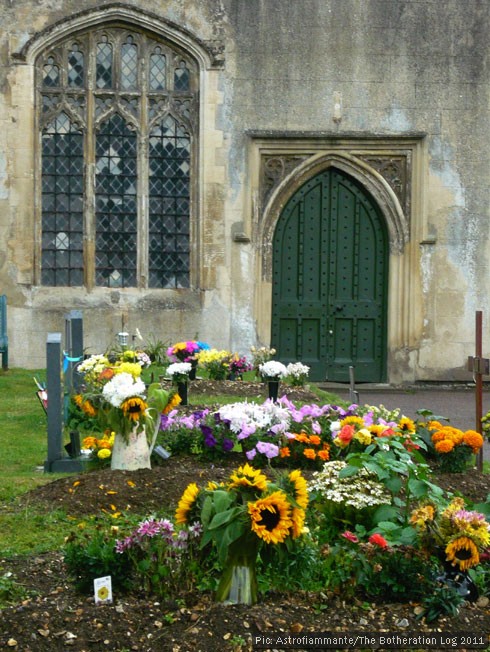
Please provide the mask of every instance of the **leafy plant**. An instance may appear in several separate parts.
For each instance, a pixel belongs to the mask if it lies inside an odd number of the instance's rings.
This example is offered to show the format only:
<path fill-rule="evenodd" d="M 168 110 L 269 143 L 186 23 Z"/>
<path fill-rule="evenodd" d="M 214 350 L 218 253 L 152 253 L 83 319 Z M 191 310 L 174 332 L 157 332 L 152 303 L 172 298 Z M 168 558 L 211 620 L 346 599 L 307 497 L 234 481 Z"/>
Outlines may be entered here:
<path fill-rule="evenodd" d="M 443 584 L 432 587 L 432 592 L 427 595 L 422 601 L 423 611 L 417 615 L 417 620 L 424 618 L 427 623 L 435 622 L 441 616 L 455 616 L 459 613 L 459 608 L 464 601 L 464 597 L 460 594 L 456 588 Z"/>
<path fill-rule="evenodd" d="M 122 591 L 128 590 L 131 586 L 132 567 L 126 554 L 117 554 L 115 546 L 115 532 L 107 531 L 103 524 L 92 530 L 70 535 L 64 550 L 64 560 L 68 573 L 71 577 L 77 590 L 88 594 L 92 592 L 94 579 L 110 575 L 112 579 L 112 586 Z"/>
<path fill-rule="evenodd" d="M 33 594 L 32 592 L 27 590 L 22 584 L 18 583 L 14 575 L 10 572 L 6 572 L 2 575 L 0 575 L 0 608 L 3 608 L 7 606 L 17 604 L 29 596 Z"/>

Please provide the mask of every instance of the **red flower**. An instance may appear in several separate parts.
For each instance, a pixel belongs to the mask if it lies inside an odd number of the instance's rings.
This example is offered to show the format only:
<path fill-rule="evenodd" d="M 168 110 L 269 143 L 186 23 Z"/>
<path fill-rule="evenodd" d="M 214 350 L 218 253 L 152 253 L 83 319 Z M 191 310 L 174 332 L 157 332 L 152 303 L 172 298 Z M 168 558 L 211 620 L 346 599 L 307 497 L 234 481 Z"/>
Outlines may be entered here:
<path fill-rule="evenodd" d="M 354 426 L 348 424 L 343 426 L 338 435 L 338 439 L 345 445 L 349 444 L 353 437 L 355 432 L 355 430 Z"/>
<path fill-rule="evenodd" d="M 358 537 L 350 531 L 346 531 L 342 533 L 341 536 L 350 541 L 353 543 L 358 543 L 359 541 Z"/>
<path fill-rule="evenodd" d="M 384 537 L 378 533 L 375 533 L 369 537 L 368 541 L 372 544 L 384 549 L 388 547 L 388 543 Z"/>

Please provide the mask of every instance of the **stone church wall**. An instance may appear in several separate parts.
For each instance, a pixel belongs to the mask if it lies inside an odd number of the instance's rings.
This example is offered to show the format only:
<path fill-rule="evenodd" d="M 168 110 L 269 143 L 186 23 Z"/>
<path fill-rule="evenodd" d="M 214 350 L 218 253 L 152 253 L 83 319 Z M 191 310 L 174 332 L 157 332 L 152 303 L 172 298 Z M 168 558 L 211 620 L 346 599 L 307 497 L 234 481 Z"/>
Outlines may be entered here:
<path fill-rule="evenodd" d="M 489 354 L 489 221 L 490 49 L 488 43 L 490 4 L 481 0 L 402 0 L 176 0 L 110 3 L 85 0 L 2 0 L 0 42 L 0 292 L 7 295 L 11 366 L 43 367 L 47 332 L 64 330 L 64 317 L 72 308 L 83 312 L 86 351 L 94 353 L 105 349 L 121 329 L 171 342 L 197 336 L 215 346 L 248 353 L 251 345 L 269 344 L 271 315 L 270 236 L 288 190 L 318 164 L 337 160 L 367 181 L 390 225 L 390 269 L 388 295 L 387 380 L 395 384 L 431 379 L 445 381 L 470 379 L 465 360 L 474 353 L 475 310 L 482 310 L 487 326 L 484 330 L 484 354 Z M 39 140 L 35 132 L 34 57 L 39 48 L 69 21 L 79 26 L 104 9 L 141 22 L 142 29 L 163 30 L 166 36 L 194 49 L 200 66 L 199 173 L 193 181 L 195 194 L 192 258 L 194 266 L 191 289 L 151 290 L 143 288 L 45 288 L 38 283 L 39 207 L 36 193 Z M 269 172 L 273 163 L 282 166 L 276 176 Z"/>

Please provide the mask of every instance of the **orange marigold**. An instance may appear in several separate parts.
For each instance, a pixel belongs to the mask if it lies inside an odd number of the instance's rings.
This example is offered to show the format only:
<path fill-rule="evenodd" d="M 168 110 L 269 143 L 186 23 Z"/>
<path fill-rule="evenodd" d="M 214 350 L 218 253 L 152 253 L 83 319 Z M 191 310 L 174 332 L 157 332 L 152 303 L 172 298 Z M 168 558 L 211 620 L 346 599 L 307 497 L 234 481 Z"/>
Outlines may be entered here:
<path fill-rule="evenodd" d="M 300 442 L 303 443 L 308 443 L 309 439 L 308 435 L 304 432 L 303 431 L 299 433 L 296 433 L 295 435 L 295 439 Z"/>
<path fill-rule="evenodd" d="M 285 457 L 289 457 L 291 453 L 289 447 L 282 447 L 280 450 L 280 456 L 284 458 Z"/>
<path fill-rule="evenodd" d="M 483 444 L 483 438 L 481 434 L 476 431 L 472 430 L 467 430 L 463 435 L 463 442 L 472 448 L 473 453 L 478 453 Z"/>
<path fill-rule="evenodd" d="M 306 458 L 314 460 L 315 459 L 317 454 L 315 450 L 311 448 L 305 448 L 303 452 L 303 453 Z"/>
<path fill-rule="evenodd" d="M 455 445 L 453 441 L 449 439 L 444 439 L 440 441 L 439 441 L 435 444 L 435 448 L 436 452 L 443 454 L 448 453 L 452 451 Z"/>
<path fill-rule="evenodd" d="M 317 456 L 323 461 L 328 461 L 330 458 L 329 449 L 327 448 L 319 451 L 318 450 Z"/>
<path fill-rule="evenodd" d="M 439 430 L 433 433 L 431 437 L 432 441 L 434 444 L 445 439 L 445 434 L 443 430 Z"/>
<path fill-rule="evenodd" d="M 317 435 L 311 435 L 310 434 L 309 441 L 311 444 L 319 446 L 321 443 L 321 438 Z"/>

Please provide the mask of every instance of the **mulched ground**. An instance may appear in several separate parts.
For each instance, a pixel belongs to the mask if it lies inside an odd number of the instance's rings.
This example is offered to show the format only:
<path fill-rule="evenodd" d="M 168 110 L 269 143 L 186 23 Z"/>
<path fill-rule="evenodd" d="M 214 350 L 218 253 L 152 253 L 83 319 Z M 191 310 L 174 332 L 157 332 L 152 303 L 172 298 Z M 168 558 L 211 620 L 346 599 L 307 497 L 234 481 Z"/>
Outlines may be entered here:
<path fill-rule="evenodd" d="M 61 550 L 44 555 L 0 560 L 0 575 L 9 572 L 33 594 L 29 599 L 0 612 L 0 649 L 11 649 L 24 652 L 53 652 L 59 650 L 129 652 L 204 652 L 252 650 L 252 635 L 322 632 L 392 632 L 403 635 L 427 632 L 466 632 L 490 634 L 490 609 L 487 598 L 464 606 L 455 618 L 443 618 L 430 625 L 416 620 L 415 605 L 393 604 L 369 604 L 355 600 L 347 602 L 336 596 L 301 594 L 266 594 L 254 607 L 228 606 L 214 603 L 211 594 L 186 595 L 185 603 L 162 603 L 143 595 L 116 595 L 113 605 L 96 606 L 92 597 L 78 595 L 66 577 Z M 110 512 L 114 507 L 139 514 L 149 514 L 166 506 L 174 507 L 186 486 L 195 480 L 201 485 L 209 479 L 226 479 L 237 460 L 230 459 L 227 463 L 203 466 L 195 458 L 171 459 L 150 469 L 133 472 L 102 470 L 88 472 L 54 481 L 25 496 L 25 503 L 46 511 L 60 507 L 76 519 L 105 510 Z M 480 475 L 476 470 L 465 474 L 438 475 L 435 482 L 446 489 L 459 492 L 475 501 L 485 501 L 490 492 L 490 475 Z M 291 390 L 291 400 L 317 400 L 304 390 Z M 247 391 L 264 393 L 261 383 L 247 383 Z M 198 398 L 197 383 L 192 392 Z"/>

